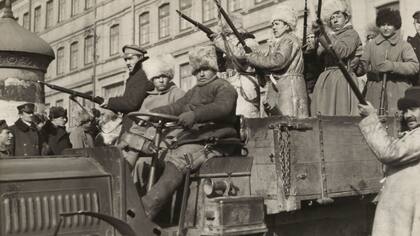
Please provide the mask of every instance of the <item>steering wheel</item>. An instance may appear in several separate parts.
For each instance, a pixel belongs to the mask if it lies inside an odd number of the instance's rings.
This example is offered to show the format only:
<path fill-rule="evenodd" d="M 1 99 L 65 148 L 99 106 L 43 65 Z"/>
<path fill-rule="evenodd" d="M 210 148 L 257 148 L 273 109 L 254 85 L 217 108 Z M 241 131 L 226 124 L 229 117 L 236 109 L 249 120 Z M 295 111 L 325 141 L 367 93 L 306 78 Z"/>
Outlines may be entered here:
<path fill-rule="evenodd" d="M 145 117 L 149 118 L 153 118 L 153 120 L 159 120 L 165 123 L 177 122 L 178 121 L 178 117 L 176 116 L 166 114 L 151 112 L 131 112 L 127 114 L 127 117 L 137 123 L 138 122 L 141 120 L 143 120 L 149 122 L 150 122 L 149 119 L 145 119 Z"/>

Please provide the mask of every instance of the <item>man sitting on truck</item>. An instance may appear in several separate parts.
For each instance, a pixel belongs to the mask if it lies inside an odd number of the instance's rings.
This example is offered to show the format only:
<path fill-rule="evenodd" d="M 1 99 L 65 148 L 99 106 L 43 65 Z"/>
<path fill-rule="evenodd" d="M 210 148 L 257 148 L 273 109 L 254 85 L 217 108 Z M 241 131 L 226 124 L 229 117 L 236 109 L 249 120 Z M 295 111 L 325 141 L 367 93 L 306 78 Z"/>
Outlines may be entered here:
<path fill-rule="evenodd" d="M 230 151 L 216 147 L 208 148 L 205 145 L 207 140 L 234 137 L 239 137 L 235 126 L 236 118 L 235 114 L 237 93 L 233 87 L 225 80 L 219 79 L 216 74 L 218 70 L 215 47 L 211 46 L 198 47 L 188 53 L 193 75 L 197 78 L 197 84 L 182 97 L 172 104 L 152 109 L 151 112 L 159 113 L 178 116 L 178 124 L 182 126 L 182 130 L 177 137 L 178 144 L 176 148 L 169 149 L 165 159 L 165 168 L 161 177 L 147 194 L 142 199 L 146 214 L 149 218 L 153 219 L 172 195 L 175 190 L 181 183 L 184 175 L 188 170 L 197 170 L 206 160 L 215 156 L 221 156 L 228 155 Z M 188 142 L 188 140 L 194 140 L 194 142 Z M 148 151 L 144 147 L 142 151 Z"/>

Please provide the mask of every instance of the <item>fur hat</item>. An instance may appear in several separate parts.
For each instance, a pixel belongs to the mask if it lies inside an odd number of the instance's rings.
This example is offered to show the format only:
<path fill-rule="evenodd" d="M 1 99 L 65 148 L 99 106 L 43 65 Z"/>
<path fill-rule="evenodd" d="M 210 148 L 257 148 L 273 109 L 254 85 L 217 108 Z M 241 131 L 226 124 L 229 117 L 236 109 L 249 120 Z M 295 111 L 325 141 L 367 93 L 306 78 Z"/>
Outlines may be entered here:
<path fill-rule="evenodd" d="M 275 9 L 273 14 L 272 16 L 271 23 L 272 23 L 276 20 L 280 20 L 284 22 L 289 25 L 292 30 L 295 30 L 297 23 L 297 14 L 295 9 L 290 6 L 286 5 L 278 5 Z"/>
<path fill-rule="evenodd" d="M 238 32 L 242 33 L 246 32 L 243 25 L 243 19 L 241 14 L 236 12 L 234 13 L 229 13 L 229 17 L 235 27 L 238 31 Z M 219 21 L 218 26 L 219 27 L 218 31 L 223 32 L 232 32 L 232 30 L 223 17 L 221 21 Z"/>
<path fill-rule="evenodd" d="M 26 113 L 33 114 L 35 109 L 35 105 L 32 103 L 24 103 L 24 104 L 17 106 L 18 112 L 20 113 L 24 112 Z"/>
<path fill-rule="evenodd" d="M 409 108 L 411 108 L 420 107 L 420 87 L 418 86 L 414 86 L 416 87 L 411 87 L 406 90 L 405 93 L 404 97 L 400 98 L 398 101 L 398 109 L 401 110 L 405 110 Z"/>
<path fill-rule="evenodd" d="M 323 2 L 321 13 L 321 17 L 323 21 L 327 23 L 329 26 L 331 16 L 336 12 L 341 12 L 345 14 L 350 18 L 351 17 L 351 13 L 350 8 L 345 0 L 325 0 L 327 1 Z"/>
<path fill-rule="evenodd" d="M 200 46 L 192 49 L 189 53 L 189 59 L 193 74 L 198 70 L 202 68 L 208 68 L 217 71 L 219 70 L 217 62 L 216 50 L 214 46 Z"/>
<path fill-rule="evenodd" d="M 159 76 L 164 75 L 171 79 L 173 78 L 174 74 L 174 61 L 175 59 L 169 54 L 164 54 L 166 55 L 162 55 L 155 57 L 151 58 L 147 61 L 143 63 L 143 69 L 148 79 L 150 80 L 155 77 Z"/>
<path fill-rule="evenodd" d="M 376 22 L 376 26 L 379 27 L 386 24 L 393 25 L 397 30 L 401 28 L 401 26 L 402 22 L 400 12 L 397 10 L 392 10 L 388 8 L 386 8 L 379 10 L 377 13 Z"/>
<path fill-rule="evenodd" d="M 67 110 L 62 107 L 58 106 L 54 106 L 50 108 L 49 116 L 50 120 L 61 117 L 65 117 L 66 119 L 67 115 Z"/>

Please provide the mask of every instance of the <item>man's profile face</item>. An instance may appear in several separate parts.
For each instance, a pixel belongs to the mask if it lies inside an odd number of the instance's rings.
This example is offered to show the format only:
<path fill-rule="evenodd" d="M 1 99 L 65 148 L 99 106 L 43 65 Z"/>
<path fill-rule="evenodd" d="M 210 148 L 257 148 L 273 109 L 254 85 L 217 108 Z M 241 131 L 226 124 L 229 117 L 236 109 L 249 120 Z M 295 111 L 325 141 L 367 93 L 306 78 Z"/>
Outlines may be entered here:
<path fill-rule="evenodd" d="M 124 60 L 129 71 L 131 72 L 133 71 L 135 66 L 142 58 L 142 56 L 140 55 L 129 54 L 124 56 Z"/>
<path fill-rule="evenodd" d="M 170 78 L 164 75 L 162 75 L 152 78 L 152 80 L 153 84 L 157 91 L 163 91 L 167 90 L 169 86 Z"/>
<path fill-rule="evenodd" d="M 194 76 L 197 78 L 197 82 L 201 82 L 202 83 L 207 81 L 211 79 L 216 75 L 216 71 L 212 70 L 214 69 L 206 68 L 200 68 L 194 72 Z"/>
<path fill-rule="evenodd" d="M 420 19 L 415 19 L 414 22 L 414 26 L 416 30 L 417 34 L 419 34 L 420 36 Z"/>
<path fill-rule="evenodd" d="M 26 122 L 30 123 L 32 122 L 33 114 L 34 113 L 28 113 L 24 111 L 22 111 L 21 115 L 21 119 Z"/>
<path fill-rule="evenodd" d="M 408 128 L 411 130 L 415 129 L 416 128 L 420 125 L 420 107 L 416 107 L 414 108 L 408 108 L 408 109 L 403 111 L 403 116 Z"/>
<path fill-rule="evenodd" d="M 5 145 L 3 146 L 7 146 L 11 145 L 13 137 L 13 135 L 9 129 L 4 129 L 0 131 L 0 144 Z"/>

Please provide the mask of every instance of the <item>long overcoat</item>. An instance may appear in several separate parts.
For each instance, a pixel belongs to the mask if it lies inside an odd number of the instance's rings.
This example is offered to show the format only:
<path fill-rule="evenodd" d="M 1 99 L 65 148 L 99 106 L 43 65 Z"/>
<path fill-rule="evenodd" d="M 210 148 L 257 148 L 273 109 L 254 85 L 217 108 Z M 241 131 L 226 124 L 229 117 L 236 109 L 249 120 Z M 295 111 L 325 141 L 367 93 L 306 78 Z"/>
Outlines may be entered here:
<path fill-rule="evenodd" d="M 333 58 L 327 51 L 320 47 L 319 52 L 325 66 L 325 70 L 320 75 L 315 85 L 312 98 L 311 109 L 311 115 L 313 116 L 318 114 L 325 115 L 359 115 L 357 106 L 358 101 L 341 71 L 339 70 L 337 62 Z M 362 44 L 358 34 L 350 24 L 329 35 L 332 42 L 332 47 L 350 70 L 350 63 L 355 57 L 357 48 Z M 352 73 L 353 80 L 357 85 L 358 83 L 356 76 Z"/>
<path fill-rule="evenodd" d="M 254 49 L 246 58 L 249 64 L 266 72 L 266 76 L 270 77 L 265 102 L 273 109 L 269 112 L 273 115 L 293 116 L 299 118 L 304 118 L 308 116 L 308 99 L 305 82 L 303 76 L 303 56 L 299 39 L 291 32 L 287 32 L 278 38 L 275 38 L 269 41 L 268 46 L 264 45 Z M 276 80 L 275 84 L 271 82 Z"/>
<path fill-rule="evenodd" d="M 380 162 L 386 165 L 385 181 L 376 210 L 373 229 L 372 236 L 415 236 L 420 235 L 420 186 L 418 182 L 420 178 L 420 127 L 408 132 L 400 138 L 396 139 L 388 135 L 384 126 L 381 124 L 377 115 L 373 114 L 365 118 L 360 122 L 359 126 L 368 144 L 375 154 Z"/>
<path fill-rule="evenodd" d="M 140 63 L 135 66 L 135 70 L 132 72 L 126 82 L 125 90 L 122 96 L 110 98 L 106 107 L 116 112 L 120 112 L 125 115 L 130 112 L 138 111 L 142 105 L 144 100 L 148 96 L 147 91 L 150 91 L 154 89 L 153 84 L 148 80 L 146 75 L 144 71 L 141 67 Z M 121 133 L 128 130 L 132 126 L 132 122 L 128 117 L 123 116 L 123 123 Z"/>
<path fill-rule="evenodd" d="M 418 60 L 420 61 L 420 34 L 418 33 L 413 37 L 408 36 L 407 41 L 412 46 L 414 50 Z M 420 81 L 420 72 L 417 73 L 417 77 L 418 78 L 414 77 L 413 78 L 414 85 L 419 85 Z"/>
<path fill-rule="evenodd" d="M 40 149 L 41 147 L 40 142 L 41 142 L 38 131 L 34 123 L 29 126 L 25 123 L 19 118 L 10 128 L 13 134 L 14 138 L 13 146 L 12 150 L 14 156 L 35 156 L 40 155 Z"/>
<path fill-rule="evenodd" d="M 404 93 L 406 89 L 412 86 L 412 79 L 419 69 L 419 63 L 412 46 L 402 39 L 399 30 L 397 33 L 388 39 L 386 39 L 380 34 L 366 45 L 364 52 L 360 60 L 361 67 L 358 68 L 358 73 L 360 76 L 361 72 L 368 72 L 368 80 L 366 86 L 366 98 L 374 107 L 379 108 L 382 85 L 383 73 L 379 73 L 377 65 L 381 63 L 386 59 L 393 63 L 393 72 L 387 73 L 386 100 L 387 107 L 385 108 L 390 116 L 398 112 L 397 103 L 398 99 L 404 96 Z"/>

